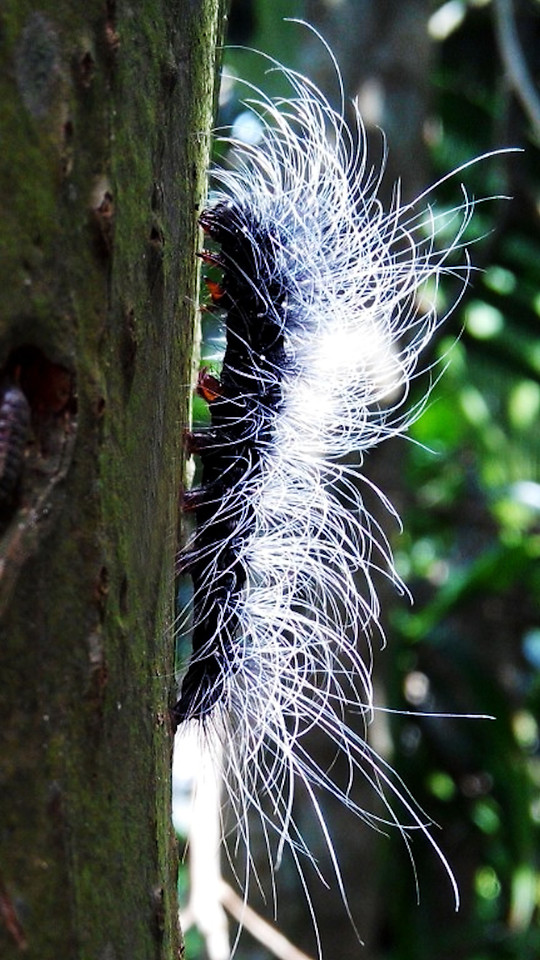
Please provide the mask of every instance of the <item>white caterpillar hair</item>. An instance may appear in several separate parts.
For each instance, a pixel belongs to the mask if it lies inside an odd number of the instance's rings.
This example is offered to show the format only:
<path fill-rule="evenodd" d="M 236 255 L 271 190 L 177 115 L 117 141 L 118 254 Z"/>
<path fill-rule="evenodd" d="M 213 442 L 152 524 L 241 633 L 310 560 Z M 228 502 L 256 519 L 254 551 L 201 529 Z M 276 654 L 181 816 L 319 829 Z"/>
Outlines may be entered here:
<path fill-rule="evenodd" d="M 255 146 L 225 137 L 234 163 L 211 172 L 218 189 L 200 223 L 221 251 L 203 251 L 203 260 L 223 270 L 223 280 L 210 286 L 215 305 L 223 308 L 228 347 L 220 380 L 202 372 L 198 391 L 209 400 L 213 426 L 194 436 L 193 446 L 203 456 L 203 483 L 187 501 L 197 512 L 197 529 L 179 562 L 193 576 L 196 643 L 174 716 L 179 726 L 197 726 L 222 765 L 223 777 L 250 863 L 249 810 L 259 810 L 270 856 L 276 864 L 288 844 L 302 877 L 302 856 L 311 856 L 294 820 L 295 788 L 300 782 L 310 798 L 342 889 L 339 866 L 319 800 L 322 790 L 338 797 L 350 812 L 377 826 L 395 823 L 409 845 L 412 830 L 421 831 L 435 848 L 449 876 L 457 908 L 458 889 L 449 864 L 430 832 L 430 823 L 395 773 L 348 721 L 360 714 L 367 728 L 375 708 L 371 675 L 371 638 L 382 631 L 372 572 L 384 570 L 400 591 L 407 592 L 396 571 L 385 535 L 366 509 L 361 488 L 374 489 L 362 471 L 363 454 L 387 438 L 402 434 L 420 410 L 407 404 L 411 381 L 421 373 L 420 356 L 443 319 L 436 310 L 440 276 L 451 271 L 466 285 L 469 267 L 462 239 L 474 207 L 465 194 L 453 210 L 436 213 L 428 200 L 438 183 L 412 203 L 402 203 L 398 187 L 386 212 L 377 197 L 381 175 L 369 167 L 365 132 L 357 106 L 353 131 L 309 79 L 275 64 L 291 86 L 290 98 L 274 100 L 257 91 L 247 103 L 259 118 L 265 135 Z M 305 736 L 314 727 L 349 761 L 349 785 L 357 774 L 369 780 L 388 814 L 366 811 L 309 755 Z M 382 491 L 375 491 L 386 508 L 395 513 Z M 441 250 L 435 241 L 442 230 L 447 239 Z M 461 266 L 452 260 L 461 249 Z"/>

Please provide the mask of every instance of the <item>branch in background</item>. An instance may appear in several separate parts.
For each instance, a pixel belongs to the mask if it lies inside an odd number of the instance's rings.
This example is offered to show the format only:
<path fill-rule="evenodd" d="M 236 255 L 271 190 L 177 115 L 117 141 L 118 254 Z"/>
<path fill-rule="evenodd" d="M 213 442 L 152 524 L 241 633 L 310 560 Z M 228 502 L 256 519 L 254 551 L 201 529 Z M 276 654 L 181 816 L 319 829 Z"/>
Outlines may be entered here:
<path fill-rule="evenodd" d="M 533 127 L 535 137 L 540 141 L 540 98 L 530 75 L 525 57 L 519 41 L 516 25 L 512 0 L 494 0 L 497 39 L 501 57 L 513 90 L 520 101 Z"/>
<path fill-rule="evenodd" d="M 220 892 L 221 902 L 237 922 L 251 934 L 258 942 L 264 946 L 279 960 L 313 960 L 309 956 L 295 946 L 280 932 L 252 909 L 223 879 L 220 885 Z"/>
<path fill-rule="evenodd" d="M 201 749 L 201 741 L 192 730 L 183 733 L 182 750 L 177 752 L 175 760 L 177 782 L 191 783 L 191 800 L 186 801 L 189 812 L 189 859 L 190 889 L 189 902 L 179 915 L 183 934 L 194 925 L 202 935 L 209 960 L 229 960 L 231 955 L 226 911 L 278 960 L 312 960 L 309 956 L 297 948 L 277 929 L 256 913 L 223 879 L 221 874 L 220 853 L 223 826 L 221 820 L 221 782 L 209 767 L 207 755 Z M 192 801 L 196 792 L 197 803 Z"/>

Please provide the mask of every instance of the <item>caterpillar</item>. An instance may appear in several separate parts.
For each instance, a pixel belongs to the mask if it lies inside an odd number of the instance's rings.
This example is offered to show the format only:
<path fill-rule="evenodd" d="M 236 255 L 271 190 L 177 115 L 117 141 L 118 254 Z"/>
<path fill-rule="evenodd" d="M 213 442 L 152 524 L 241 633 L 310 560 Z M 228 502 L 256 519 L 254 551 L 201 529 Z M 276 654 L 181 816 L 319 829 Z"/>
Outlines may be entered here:
<path fill-rule="evenodd" d="M 199 256 L 220 279 L 207 279 L 212 308 L 221 315 L 227 340 L 220 375 L 203 368 L 196 387 L 209 406 L 210 426 L 190 434 L 189 446 L 202 463 L 201 485 L 186 494 L 184 507 L 196 515 L 196 530 L 179 558 L 179 570 L 193 581 L 192 653 L 172 715 L 175 728 L 198 730 L 221 771 L 250 868 L 249 810 L 258 811 L 269 855 L 277 867 L 287 845 L 302 877 L 303 859 L 314 861 L 295 821 L 294 801 L 298 783 L 310 799 L 345 901 L 339 866 L 319 799 L 325 791 L 340 798 L 346 810 L 376 827 L 397 826 L 409 846 L 414 831 L 422 833 L 436 851 L 449 877 L 457 909 L 460 895 L 450 865 L 430 829 L 431 823 L 386 761 L 357 730 L 359 716 L 367 730 L 375 709 L 371 670 L 373 637 L 384 641 L 373 571 L 384 571 L 401 593 L 408 593 L 395 568 L 388 539 L 365 505 L 365 491 L 375 492 L 388 512 L 397 515 L 382 491 L 374 489 L 363 469 L 364 455 L 386 439 L 404 434 L 428 398 L 410 406 L 411 383 L 424 372 L 420 357 L 445 317 L 437 312 L 437 287 L 445 272 L 458 277 L 464 290 L 470 271 L 464 236 L 475 206 L 463 188 L 460 204 L 438 213 L 430 201 L 435 188 L 470 165 L 465 164 L 409 203 L 402 203 L 398 186 L 387 211 L 378 198 L 382 173 L 369 166 L 366 131 L 356 104 L 353 127 L 346 123 L 343 106 L 337 111 L 308 78 L 271 60 L 290 86 L 290 97 L 274 99 L 253 88 L 245 105 L 258 116 L 264 135 L 255 145 L 223 137 L 234 160 L 211 171 L 216 193 L 199 218 L 208 244 Z M 348 762 L 349 780 L 343 786 L 309 754 L 308 733 L 315 727 Z M 357 775 L 368 779 L 385 813 L 364 810 L 353 801 L 349 784 Z M 436 238 L 451 235 L 439 250 Z"/>
<path fill-rule="evenodd" d="M 0 400 L 0 504 L 10 503 L 20 478 L 24 459 L 24 453 L 30 421 L 30 409 L 26 396 L 16 384 L 12 383 L 4 386 Z"/>

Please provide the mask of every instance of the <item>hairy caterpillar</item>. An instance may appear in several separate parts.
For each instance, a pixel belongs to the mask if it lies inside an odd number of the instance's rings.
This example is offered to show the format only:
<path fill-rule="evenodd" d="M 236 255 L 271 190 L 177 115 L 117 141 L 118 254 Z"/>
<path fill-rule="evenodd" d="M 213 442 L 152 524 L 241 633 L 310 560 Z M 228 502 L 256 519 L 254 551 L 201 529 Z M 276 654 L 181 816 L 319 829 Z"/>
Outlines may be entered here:
<path fill-rule="evenodd" d="M 250 865 L 249 808 L 258 808 L 270 856 L 277 865 L 287 843 L 302 875 L 302 857 L 311 855 L 294 821 L 295 786 L 300 782 L 311 801 L 341 887 L 340 870 L 318 797 L 325 791 L 340 797 L 346 809 L 375 826 L 396 825 L 408 844 L 413 831 L 420 831 L 435 848 L 449 876 L 457 908 L 460 896 L 449 864 L 431 834 L 429 821 L 389 766 L 347 720 L 360 714 L 367 728 L 375 707 L 371 676 L 371 641 L 379 629 L 380 611 L 372 574 L 384 569 L 399 591 L 407 591 L 394 568 L 389 543 L 364 505 L 363 489 L 373 489 L 362 471 L 363 454 L 387 438 L 404 433 L 419 410 L 406 408 L 412 380 L 423 372 L 419 358 L 444 317 L 437 315 L 436 298 L 440 275 L 450 271 L 466 283 L 469 269 L 466 253 L 456 267 L 451 256 L 462 249 L 473 206 L 464 191 L 461 204 L 440 214 L 430 207 L 431 187 L 413 203 L 403 204 L 397 187 L 390 210 L 384 211 L 377 196 L 381 178 L 368 164 L 366 134 L 357 108 L 354 130 L 307 78 L 274 63 L 290 83 L 291 97 L 274 101 L 258 91 L 248 104 L 265 128 L 262 143 L 251 145 L 224 138 L 236 157 L 234 165 L 212 171 L 218 192 L 199 220 L 213 247 L 202 252 L 203 262 L 222 271 L 220 281 L 208 281 L 213 305 L 222 312 L 227 345 L 219 378 L 204 369 L 196 387 L 210 407 L 211 427 L 191 435 L 191 445 L 202 461 L 202 485 L 186 495 L 186 506 L 196 513 L 197 527 L 178 564 L 193 578 L 193 652 L 173 714 L 176 725 L 199 727 L 220 765 Z M 314 726 L 346 757 L 351 775 L 368 778 L 387 815 L 360 808 L 327 768 L 320 767 L 306 749 L 307 734 Z M 437 250 L 436 238 L 450 231 L 453 237 Z M 382 492 L 376 491 L 385 507 L 394 512 Z"/>

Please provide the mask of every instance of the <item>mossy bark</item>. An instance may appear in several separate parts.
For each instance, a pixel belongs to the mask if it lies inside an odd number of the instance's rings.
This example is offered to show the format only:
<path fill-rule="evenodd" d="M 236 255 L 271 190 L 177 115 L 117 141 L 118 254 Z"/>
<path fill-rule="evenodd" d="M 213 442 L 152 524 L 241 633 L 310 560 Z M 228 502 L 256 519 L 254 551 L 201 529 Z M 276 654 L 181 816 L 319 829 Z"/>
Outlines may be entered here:
<path fill-rule="evenodd" d="M 170 825 L 170 756 L 172 743 L 168 707 L 174 697 L 173 572 L 182 467 L 182 431 L 188 415 L 193 320 L 197 295 L 197 210 L 204 195 L 222 15 L 222 0 L 143 0 L 131 4 L 109 0 L 45 0 L 38 6 L 24 0 L 6 0 L 0 13 L 0 291 L 0 783 L 0 957 L 142 960 L 177 957 L 176 848 Z M 20 411 L 29 404 L 30 426 Z M 8 389 L 21 403 L 7 403 Z"/>

